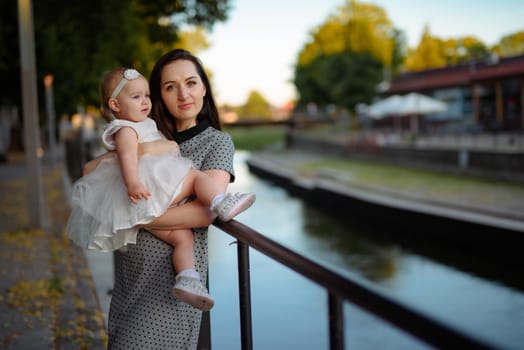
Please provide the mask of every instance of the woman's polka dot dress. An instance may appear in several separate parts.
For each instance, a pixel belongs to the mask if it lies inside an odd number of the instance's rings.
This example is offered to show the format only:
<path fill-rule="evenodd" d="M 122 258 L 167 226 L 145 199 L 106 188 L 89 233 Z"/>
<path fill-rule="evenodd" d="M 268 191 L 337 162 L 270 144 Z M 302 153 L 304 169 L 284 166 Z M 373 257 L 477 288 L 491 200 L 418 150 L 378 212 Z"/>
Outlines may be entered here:
<path fill-rule="evenodd" d="M 160 350 L 165 349 L 197 349 L 198 338 L 202 312 L 195 308 L 174 298 L 171 293 L 171 289 L 174 284 L 175 274 L 171 261 L 172 247 L 142 229 L 137 238 L 137 244 L 127 246 L 127 252 L 115 251 L 115 281 L 109 313 L 109 349 L 141 350 L 150 349 Z M 231 174 L 231 181 L 234 180 L 233 160 L 234 146 L 229 135 L 208 126 L 202 128 L 201 123 L 193 129 L 189 129 L 183 142 L 179 141 L 182 155 L 192 160 L 196 169 L 204 170 L 224 170 Z M 195 230 L 195 259 L 197 269 L 205 281 L 208 267 L 207 228 Z"/>

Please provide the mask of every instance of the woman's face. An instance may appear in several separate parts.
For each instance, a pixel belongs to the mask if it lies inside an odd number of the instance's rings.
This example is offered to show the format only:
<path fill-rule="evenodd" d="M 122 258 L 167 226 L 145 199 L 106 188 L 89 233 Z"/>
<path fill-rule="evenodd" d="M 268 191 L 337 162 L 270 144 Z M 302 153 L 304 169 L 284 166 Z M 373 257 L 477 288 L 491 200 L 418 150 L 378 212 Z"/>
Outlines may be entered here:
<path fill-rule="evenodd" d="M 187 60 L 176 60 L 163 67 L 161 74 L 161 97 L 168 110 L 175 118 L 175 123 L 178 131 L 184 130 L 196 125 L 197 121 L 197 116 L 203 106 L 203 99 L 206 93 L 206 89 L 193 63 Z"/>

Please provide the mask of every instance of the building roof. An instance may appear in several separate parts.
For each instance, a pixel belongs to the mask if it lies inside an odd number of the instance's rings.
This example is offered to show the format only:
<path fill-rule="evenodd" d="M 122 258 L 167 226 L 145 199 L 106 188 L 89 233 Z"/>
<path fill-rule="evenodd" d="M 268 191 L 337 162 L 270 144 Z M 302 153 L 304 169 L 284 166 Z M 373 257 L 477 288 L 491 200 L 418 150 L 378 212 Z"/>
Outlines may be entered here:
<path fill-rule="evenodd" d="M 470 62 L 466 64 L 422 71 L 404 73 L 399 75 L 393 79 L 389 88 L 385 93 L 388 95 L 397 94 L 402 94 L 415 91 L 422 92 L 430 90 L 462 86 L 467 86 L 477 82 L 507 78 L 508 77 L 524 77 L 524 55 L 508 57 L 499 59 L 495 57 L 488 60 Z"/>

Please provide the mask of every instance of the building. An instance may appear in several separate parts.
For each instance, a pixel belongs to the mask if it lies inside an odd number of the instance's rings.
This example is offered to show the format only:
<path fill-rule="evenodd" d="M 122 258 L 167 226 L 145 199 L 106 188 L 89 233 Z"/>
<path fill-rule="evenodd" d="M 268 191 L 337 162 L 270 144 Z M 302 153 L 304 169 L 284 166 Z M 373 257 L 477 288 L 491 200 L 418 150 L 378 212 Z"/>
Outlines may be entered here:
<path fill-rule="evenodd" d="M 474 124 L 486 131 L 508 131 L 512 132 L 524 130 L 524 55 L 501 58 L 494 56 L 488 59 L 472 61 L 467 64 L 421 71 L 404 73 L 399 75 L 392 80 L 390 86 L 384 93 L 385 95 L 404 94 L 411 92 L 417 92 L 425 94 L 446 102 L 448 106 L 447 112 L 430 116 L 434 120 L 451 120 Z"/>

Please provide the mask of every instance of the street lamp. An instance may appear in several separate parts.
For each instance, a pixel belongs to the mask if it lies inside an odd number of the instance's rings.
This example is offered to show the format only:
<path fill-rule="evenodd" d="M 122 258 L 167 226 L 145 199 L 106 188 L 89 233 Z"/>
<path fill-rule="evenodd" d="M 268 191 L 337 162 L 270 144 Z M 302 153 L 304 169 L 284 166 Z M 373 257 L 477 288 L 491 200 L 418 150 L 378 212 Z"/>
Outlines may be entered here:
<path fill-rule="evenodd" d="M 50 163 L 52 167 L 55 165 L 56 153 L 55 125 L 55 114 L 53 92 L 53 75 L 48 74 L 43 78 L 45 88 L 46 106 L 47 118 L 48 138 L 48 142 Z"/>
<path fill-rule="evenodd" d="M 34 228 L 43 228 L 44 224 L 42 187 L 41 170 L 40 163 L 37 152 L 40 146 L 39 136 L 38 113 L 38 100 L 36 82 L 36 71 L 34 41 L 32 2 L 31 0 L 18 0 L 19 39 L 21 68 L 22 95 L 24 138 L 25 154 L 27 171 L 28 191 L 28 207 L 29 225 Z"/>

